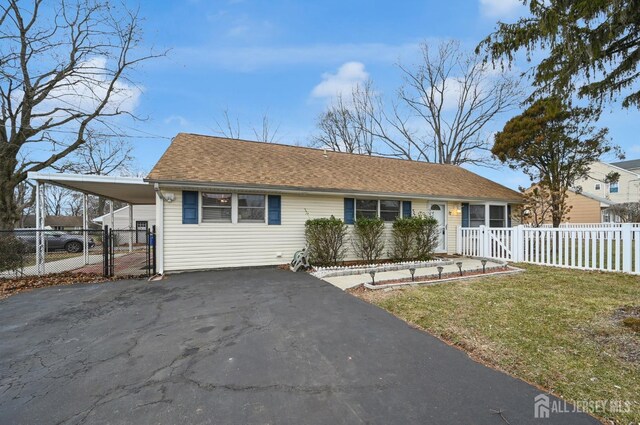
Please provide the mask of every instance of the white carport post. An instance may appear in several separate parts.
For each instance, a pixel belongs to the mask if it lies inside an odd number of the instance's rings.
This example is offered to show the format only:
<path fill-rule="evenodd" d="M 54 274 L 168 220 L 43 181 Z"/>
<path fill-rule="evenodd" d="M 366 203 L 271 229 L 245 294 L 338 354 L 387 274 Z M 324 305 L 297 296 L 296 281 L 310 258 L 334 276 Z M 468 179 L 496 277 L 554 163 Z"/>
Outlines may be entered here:
<path fill-rule="evenodd" d="M 89 237 L 88 231 L 89 227 L 88 220 L 88 195 L 85 193 L 83 193 L 82 205 L 83 233 L 83 251 L 84 263 L 85 265 L 89 264 L 89 249 L 88 245 Z"/>
<path fill-rule="evenodd" d="M 133 205 L 128 203 L 129 207 L 129 252 L 133 252 L 133 238 L 134 234 L 133 221 Z"/>
<path fill-rule="evenodd" d="M 37 274 L 41 275 L 45 273 L 45 237 L 44 233 L 46 209 L 45 210 L 44 183 L 40 181 L 36 181 L 36 239 L 35 237 L 36 245 L 36 256 Z"/>
<path fill-rule="evenodd" d="M 110 243 L 111 244 L 115 245 L 117 247 L 119 242 L 118 239 L 118 235 L 115 233 L 113 233 L 115 221 L 113 200 L 108 200 L 110 215 L 110 232 L 112 232 L 113 236 Z"/>

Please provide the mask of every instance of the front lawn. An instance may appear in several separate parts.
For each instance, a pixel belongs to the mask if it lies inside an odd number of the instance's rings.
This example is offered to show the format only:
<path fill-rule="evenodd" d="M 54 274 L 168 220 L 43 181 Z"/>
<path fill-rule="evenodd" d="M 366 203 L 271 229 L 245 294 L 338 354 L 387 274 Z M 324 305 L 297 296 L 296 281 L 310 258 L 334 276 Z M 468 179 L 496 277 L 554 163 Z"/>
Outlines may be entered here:
<path fill-rule="evenodd" d="M 528 265 L 518 265 L 527 270 L 523 273 L 431 286 L 424 286 L 387 292 L 356 290 L 355 294 L 426 330 L 435 335 L 464 349 L 477 359 L 544 388 L 570 401 L 608 401 L 606 411 L 591 412 L 598 416 L 626 424 L 640 421 L 640 334 L 628 324 L 635 320 L 624 318 L 640 316 L 640 277 L 613 273 L 588 272 Z"/>

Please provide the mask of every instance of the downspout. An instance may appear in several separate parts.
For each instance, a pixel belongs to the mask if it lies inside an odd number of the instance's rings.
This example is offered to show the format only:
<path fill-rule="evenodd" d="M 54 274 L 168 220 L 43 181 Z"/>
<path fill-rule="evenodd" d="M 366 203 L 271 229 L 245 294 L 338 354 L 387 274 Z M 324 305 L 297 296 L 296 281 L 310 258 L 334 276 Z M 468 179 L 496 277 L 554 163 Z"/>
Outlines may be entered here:
<path fill-rule="evenodd" d="M 155 243 L 157 267 L 156 275 L 150 278 L 149 280 L 156 280 L 164 275 L 164 231 L 163 233 L 164 225 L 164 201 L 170 202 L 162 193 L 159 187 L 158 183 L 154 183 L 154 190 L 156 194 L 156 228 Z"/>

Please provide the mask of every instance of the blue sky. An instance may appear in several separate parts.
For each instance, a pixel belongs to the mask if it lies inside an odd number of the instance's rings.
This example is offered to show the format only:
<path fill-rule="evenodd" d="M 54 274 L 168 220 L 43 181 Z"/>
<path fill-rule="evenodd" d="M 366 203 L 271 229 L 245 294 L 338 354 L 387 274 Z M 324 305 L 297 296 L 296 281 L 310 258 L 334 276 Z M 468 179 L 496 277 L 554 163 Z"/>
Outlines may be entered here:
<path fill-rule="evenodd" d="M 346 1 L 236 0 L 207 1 L 203 0 L 170 1 L 166 0 L 147 0 L 129 5 L 140 8 L 146 46 L 171 50 L 167 56 L 146 64 L 133 75 L 142 90 L 135 112 L 148 119 L 142 122 L 127 123 L 125 128 L 131 134 L 139 171 L 149 171 L 169 144 L 170 138 L 179 132 L 215 134 L 222 112 L 225 108 L 242 123 L 242 138 L 253 138 L 251 127 L 257 127 L 266 112 L 273 122 L 279 124 L 279 142 L 307 145 L 317 117 L 327 103 L 327 95 L 332 89 L 366 77 L 371 78 L 380 92 L 391 94 L 401 82 L 396 63 L 411 64 L 417 61 L 419 42 L 427 40 L 458 39 L 466 46 L 473 47 L 494 28 L 496 20 L 514 20 L 523 10 L 518 0 L 498 0 L 404 1 L 391 6 L 390 2 L 350 0 Z M 640 125 L 637 112 L 615 108 L 603 116 L 602 124 L 608 126 L 613 140 L 622 147 L 629 159 L 640 156 Z M 505 169 L 472 168 L 476 172 L 513 188 L 529 182 L 523 174 Z M 504 122 L 496 122 L 491 130 L 499 130 Z"/>

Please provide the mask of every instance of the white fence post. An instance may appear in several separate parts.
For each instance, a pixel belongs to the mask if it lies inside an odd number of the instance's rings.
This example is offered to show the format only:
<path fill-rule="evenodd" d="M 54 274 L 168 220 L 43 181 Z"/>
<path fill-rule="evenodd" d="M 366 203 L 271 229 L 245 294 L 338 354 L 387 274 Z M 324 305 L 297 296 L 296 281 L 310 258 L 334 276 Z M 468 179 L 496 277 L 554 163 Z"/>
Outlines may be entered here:
<path fill-rule="evenodd" d="M 521 262 L 523 258 L 523 239 L 524 225 L 517 225 L 513 230 L 511 253 L 512 253 L 512 262 Z"/>
<path fill-rule="evenodd" d="M 486 230 L 485 226 L 481 225 L 479 228 L 480 236 L 480 248 L 479 246 L 480 253 L 480 257 L 488 257 L 490 253 L 490 236 Z"/>
<path fill-rule="evenodd" d="M 632 225 L 628 223 L 625 223 L 621 225 L 622 230 L 621 234 L 622 240 L 622 272 L 632 273 Z M 619 253 L 616 254 L 619 255 Z M 638 255 L 638 253 L 635 254 Z"/>
<path fill-rule="evenodd" d="M 462 249 L 462 226 L 457 226 L 456 235 L 456 253 L 459 255 L 463 254 Z"/>

